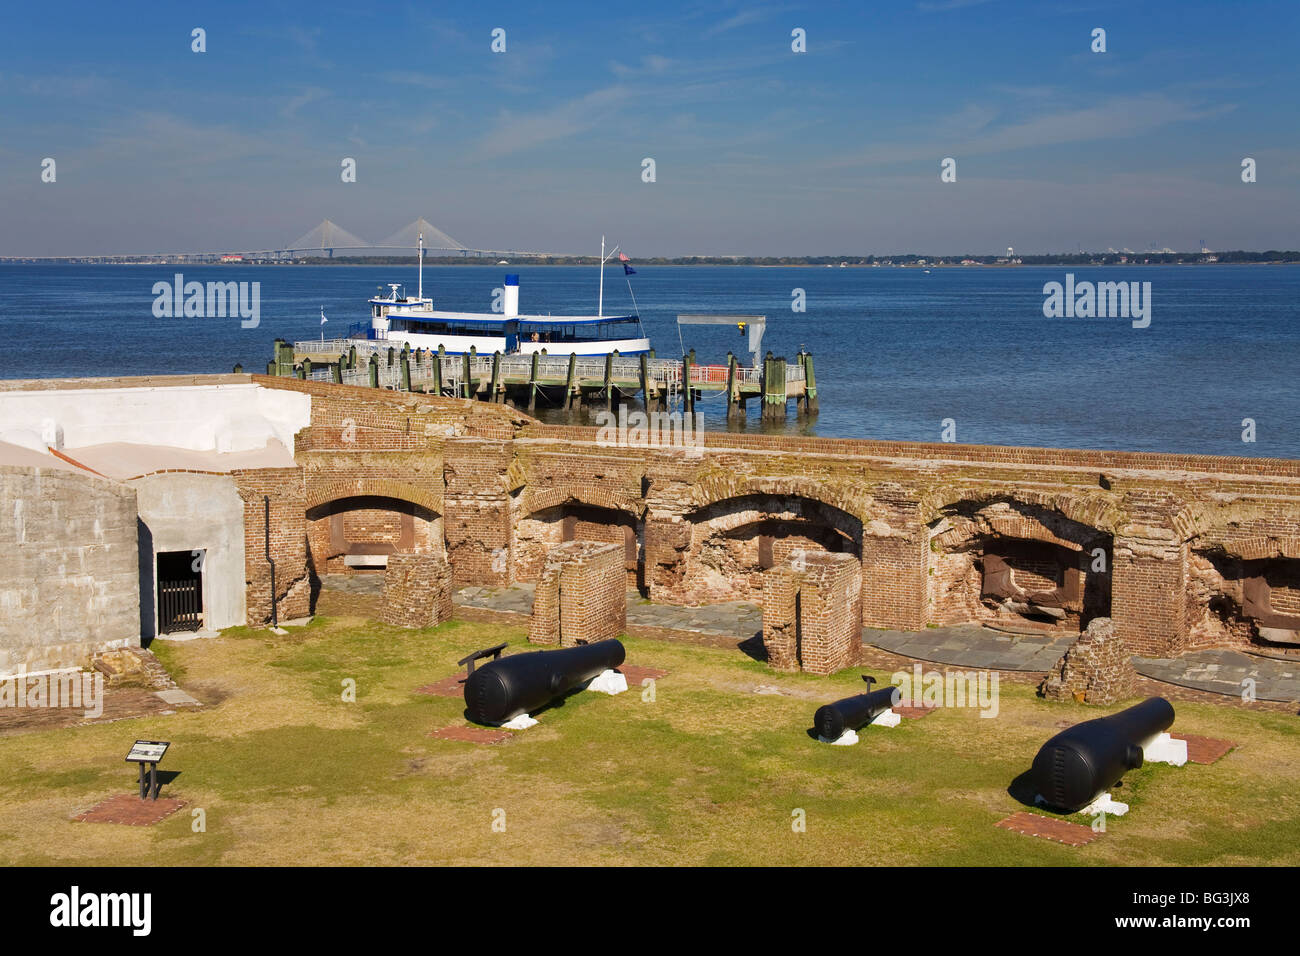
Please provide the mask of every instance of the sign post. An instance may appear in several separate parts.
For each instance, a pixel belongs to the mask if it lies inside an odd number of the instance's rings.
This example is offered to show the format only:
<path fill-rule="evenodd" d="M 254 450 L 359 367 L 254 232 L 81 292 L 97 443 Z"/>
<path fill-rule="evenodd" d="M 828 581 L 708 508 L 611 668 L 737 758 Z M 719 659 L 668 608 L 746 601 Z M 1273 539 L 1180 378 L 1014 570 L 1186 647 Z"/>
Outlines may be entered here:
<path fill-rule="evenodd" d="M 139 791 L 141 799 L 157 799 L 160 787 L 157 775 L 157 764 L 163 757 L 171 742 L 161 741 L 136 740 L 124 760 L 137 763 L 139 770 Z M 146 777 L 146 764 L 149 765 L 148 777 Z"/>

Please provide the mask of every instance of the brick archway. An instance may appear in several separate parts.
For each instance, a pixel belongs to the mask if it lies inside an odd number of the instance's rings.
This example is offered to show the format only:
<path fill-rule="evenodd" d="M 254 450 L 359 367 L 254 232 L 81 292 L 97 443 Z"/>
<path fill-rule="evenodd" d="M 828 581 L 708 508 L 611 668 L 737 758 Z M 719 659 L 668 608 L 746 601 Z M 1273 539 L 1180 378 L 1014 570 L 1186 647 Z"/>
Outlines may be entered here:
<path fill-rule="evenodd" d="M 763 590 L 763 572 L 807 553 L 847 553 L 862 561 L 864 527 L 861 518 L 819 498 L 812 498 L 797 494 L 748 490 L 743 494 L 711 501 L 688 512 L 683 521 L 686 547 L 676 598 L 687 604 L 740 600 L 761 601 Z M 790 487 L 784 483 L 746 482 L 747 486 Z"/>
<path fill-rule="evenodd" d="M 369 496 L 396 499 L 418 505 L 440 516 L 443 511 L 442 495 L 437 490 L 394 479 L 365 476 L 350 477 L 309 472 L 305 475 L 306 493 L 306 506 L 308 511 L 330 502 L 346 498 Z"/>
<path fill-rule="evenodd" d="M 930 526 L 929 624 L 949 625 L 972 622 L 1049 630 L 1080 631 L 1093 617 L 1110 616 L 1113 533 L 1077 519 L 1112 515 L 1107 504 L 1075 499 L 1068 495 L 1018 494 L 978 494 L 946 503 Z"/>
<path fill-rule="evenodd" d="M 511 550 L 512 576 L 515 581 L 537 581 L 545 565 L 547 554 L 559 544 L 576 541 L 616 544 L 623 549 L 623 564 L 629 587 L 643 588 L 643 563 L 644 523 L 635 510 L 592 503 L 570 496 L 547 493 L 526 499 L 530 506 L 542 501 L 542 507 L 531 508 L 514 522 L 513 546 Z"/>
<path fill-rule="evenodd" d="M 423 505 L 406 499 L 381 495 L 347 495 L 308 507 L 305 515 L 308 547 L 308 565 L 314 575 L 368 573 L 386 568 L 388 556 L 399 553 L 445 553 L 441 515 Z"/>

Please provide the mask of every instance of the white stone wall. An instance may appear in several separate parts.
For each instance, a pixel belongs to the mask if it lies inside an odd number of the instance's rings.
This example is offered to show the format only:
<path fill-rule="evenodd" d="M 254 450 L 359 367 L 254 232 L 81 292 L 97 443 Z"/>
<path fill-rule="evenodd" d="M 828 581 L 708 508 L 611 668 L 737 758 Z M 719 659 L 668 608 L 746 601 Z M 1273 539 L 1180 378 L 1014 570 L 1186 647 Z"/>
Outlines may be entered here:
<path fill-rule="evenodd" d="M 130 487 L 71 470 L 2 466 L 0 475 L 0 615 L 0 675 L 87 664 L 94 651 L 140 643 L 136 494 Z"/>

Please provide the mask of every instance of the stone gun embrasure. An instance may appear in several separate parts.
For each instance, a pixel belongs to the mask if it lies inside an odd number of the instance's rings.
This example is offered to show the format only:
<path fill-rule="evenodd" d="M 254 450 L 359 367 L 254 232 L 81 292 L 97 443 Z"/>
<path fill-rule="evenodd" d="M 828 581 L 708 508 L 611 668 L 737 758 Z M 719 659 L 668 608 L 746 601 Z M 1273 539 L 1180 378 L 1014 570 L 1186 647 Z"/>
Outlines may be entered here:
<path fill-rule="evenodd" d="M 1173 724 L 1175 715 L 1172 705 L 1162 697 L 1155 697 L 1112 715 L 1089 720 L 1064 730 L 1045 743 L 1033 761 L 1031 773 L 1038 791 L 1049 807 L 1065 812 L 1075 812 L 1086 806 L 1097 796 L 1115 783 L 1128 771 L 1143 766 L 1143 747 Z"/>
<path fill-rule="evenodd" d="M 901 698 L 900 688 L 892 686 L 883 689 L 842 699 L 833 703 L 824 705 L 817 710 L 814 717 L 814 727 L 819 736 L 826 740 L 835 741 L 848 730 L 855 730 L 869 723 L 882 713 L 891 709 L 898 704 Z M 861 678 L 870 686 L 876 679 L 865 675 Z"/>
<path fill-rule="evenodd" d="M 590 644 L 550 651 L 540 651 L 498 658 L 472 671 L 463 685 L 468 718 L 476 723 L 498 724 L 523 714 L 532 713 L 575 687 L 625 662 L 625 649 L 619 640 L 611 639 Z"/>

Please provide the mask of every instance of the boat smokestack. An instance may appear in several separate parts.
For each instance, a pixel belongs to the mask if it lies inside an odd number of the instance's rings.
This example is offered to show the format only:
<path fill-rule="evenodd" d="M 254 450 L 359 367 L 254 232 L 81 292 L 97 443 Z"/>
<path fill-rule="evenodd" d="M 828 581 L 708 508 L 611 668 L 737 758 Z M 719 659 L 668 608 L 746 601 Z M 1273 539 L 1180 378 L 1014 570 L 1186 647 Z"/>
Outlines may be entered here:
<path fill-rule="evenodd" d="M 519 296 L 519 276 L 514 274 L 507 274 L 505 278 L 503 302 L 503 312 L 504 316 L 513 318 L 518 316 Z"/>

